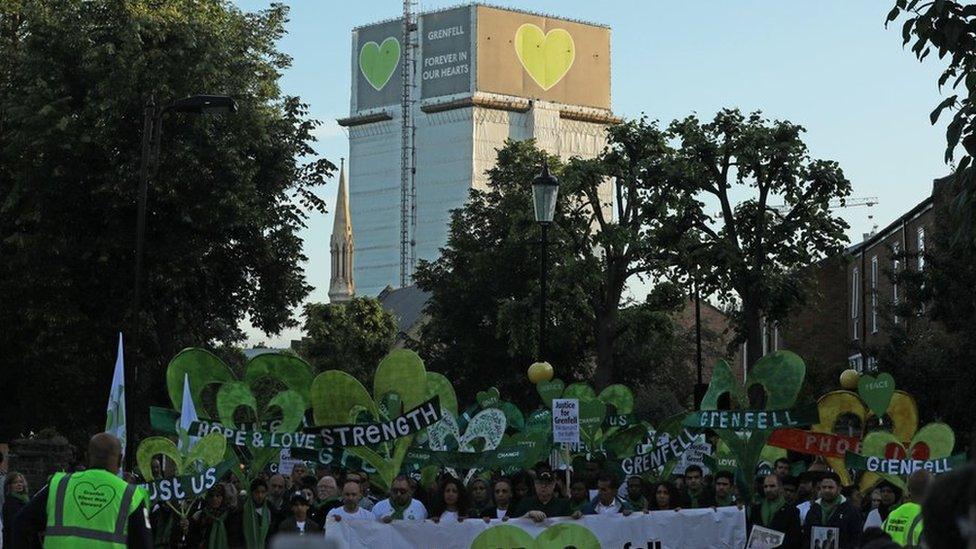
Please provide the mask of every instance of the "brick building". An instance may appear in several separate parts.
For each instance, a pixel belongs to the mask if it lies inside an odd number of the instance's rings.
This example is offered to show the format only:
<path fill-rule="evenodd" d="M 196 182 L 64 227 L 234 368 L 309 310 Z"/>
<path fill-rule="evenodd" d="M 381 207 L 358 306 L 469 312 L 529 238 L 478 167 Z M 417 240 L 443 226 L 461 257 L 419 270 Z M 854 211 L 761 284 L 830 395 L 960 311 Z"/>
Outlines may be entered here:
<path fill-rule="evenodd" d="M 909 269 L 924 269 L 923 251 L 934 229 L 935 205 L 946 183 L 941 179 L 933 182 L 933 192 L 916 206 L 880 230 L 865 235 L 862 241 L 847 248 L 843 256 L 824 260 L 814 268 L 812 296 L 806 305 L 791 318 L 777 347 L 790 349 L 805 359 L 810 365 L 833 366 L 842 362 L 859 371 L 874 370 L 876 362 L 875 350 L 888 342 L 889 335 L 886 330 L 886 315 L 891 315 L 891 306 L 904 299 L 904 290 L 892 281 L 888 273 Z M 893 322 L 920 322 L 925 320 L 917 317 L 909 318 L 892 317 Z"/>
<path fill-rule="evenodd" d="M 934 226 L 934 204 L 940 183 L 937 179 L 933 186 L 933 194 L 878 232 L 866 236 L 865 240 L 849 248 L 846 270 L 847 323 L 846 338 L 848 350 L 848 361 L 851 367 L 859 371 L 875 369 L 876 360 L 871 351 L 888 343 L 889 334 L 885 330 L 884 315 L 889 314 L 890 307 L 904 298 L 904 292 L 887 274 L 905 269 L 920 270 L 924 268 L 924 252 L 927 238 L 931 237 Z M 892 317 L 893 322 L 920 322 L 920 318 L 904 318 Z"/>
<path fill-rule="evenodd" d="M 771 350 L 788 349 L 802 357 L 810 368 L 829 366 L 846 362 L 849 355 L 849 346 L 846 338 L 848 302 L 846 278 L 847 274 L 848 255 L 826 258 L 811 268 L 811 288 L 805 305 L 796 312 L 782 328 L 774 327 Z"/>

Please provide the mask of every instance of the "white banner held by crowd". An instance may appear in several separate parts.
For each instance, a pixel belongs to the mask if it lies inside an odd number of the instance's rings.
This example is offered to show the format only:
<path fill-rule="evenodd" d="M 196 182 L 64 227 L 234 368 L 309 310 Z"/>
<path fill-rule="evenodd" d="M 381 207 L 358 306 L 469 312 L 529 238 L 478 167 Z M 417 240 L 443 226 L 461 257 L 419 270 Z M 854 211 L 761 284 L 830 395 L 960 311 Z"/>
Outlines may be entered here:
<path fill-rule="evenodd" d="M 423 522 L 397 521 L 387 524 L 375 521 L 344 520 L 337 522 L 329 521 L 326 526 L 326 538 L 338 549 L 348 549 L 364 547 L 380 547 L 394 549 L 422 547 L 435 547 L 441 549 L 512 549 L 518 547 L 533 547 L 537 549 L 562 549 L 568 546 L 584 549 L 653 547 L 663 549 L 742 548 L 746 542 L 745 511 L 732 507 L 705 509 L 636 513 L 626 517 L 619 515 L 591 515 L 578 519 L 550 519 L 538 524 L 527 519 L 493 520 L 488 524 L 479 519 L 434 523 L 428 520 Z"/>

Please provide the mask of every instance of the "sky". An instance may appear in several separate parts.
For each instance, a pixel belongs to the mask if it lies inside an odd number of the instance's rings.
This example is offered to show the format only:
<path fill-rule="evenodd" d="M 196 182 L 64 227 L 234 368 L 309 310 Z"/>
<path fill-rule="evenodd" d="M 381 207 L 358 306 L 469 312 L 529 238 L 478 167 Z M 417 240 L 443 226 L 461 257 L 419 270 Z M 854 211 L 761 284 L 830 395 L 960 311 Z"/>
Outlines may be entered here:
<path fill-rule="evenodd" d="M 900 20 L 885 29 L 884 20 L 894 1 L 872 0 L 765 0 L 640 1 L 526 0 L 494 4 L 604 24 L 611 28 L 612 107 L 616 115 L 669 121 L 695 113 L 706 120 L 725 107 L 736 107 L 745 112 L 760 110 L 771 119 L 786 119 L 806 127 L 805 141 L 813 158 L 837 161 L 854 187 L 851 197 L 878 197 L 878 206 L 836 210 L 850 224 L 849 238 L 856 243 L 877 224 L 881 229 L 931 194 L 932 180 L 948 171 L 943 161 L 946 115 L 935 127 L 929 123 L 929 114 L 942 98 L 937 82 L 942 64 L 932 56 L 920 64 L 902 44 Z M 401 15 L 403 2 L 391 0 L 338 1 L 290 0 L 290 21 L 278 47 L 294 59 L 281 78 L 283 91 L 309 104 L 311 116 L 323 122 L 317 133 L 316 152 L 338 165 L 340 157 L 348 157 L 348 135 L 334 120 L 350 115 L 351 28 Z M 307 301 L 327 301 L 330 260 L 328 247 L 337 188 L 337 177 L 317 191 L 328 203 L 329 214 L 312 213 L 303 234 L 308 282 L 315 287 Z M 284 346 L 299 336 L 298 328 L 270 336 L 248 326 L 248 343 Z M 239 0 L 235 3 L 245 11 L 262 10 L 271 3 L 264 0 Z M 419 1 L 421 11 L 453 6 L 459 2 Z M 646 288 L 636 285 L 632 293 L 640 300 Z"/>

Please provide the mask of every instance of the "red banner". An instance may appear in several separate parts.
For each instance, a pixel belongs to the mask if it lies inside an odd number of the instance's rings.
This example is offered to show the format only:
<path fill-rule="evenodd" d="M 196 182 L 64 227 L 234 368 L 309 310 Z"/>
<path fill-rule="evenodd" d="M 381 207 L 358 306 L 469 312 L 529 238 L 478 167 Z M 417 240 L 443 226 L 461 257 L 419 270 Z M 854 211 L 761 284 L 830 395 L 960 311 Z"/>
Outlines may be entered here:
<path fill-rule="evenodd" d="M 769 445 L 801 453 L 829 457 L 843 458 L 846 452 L 860 452 L 860 438 L 816 432 L 790 428 L 774 430 L 767 443 Z"/>

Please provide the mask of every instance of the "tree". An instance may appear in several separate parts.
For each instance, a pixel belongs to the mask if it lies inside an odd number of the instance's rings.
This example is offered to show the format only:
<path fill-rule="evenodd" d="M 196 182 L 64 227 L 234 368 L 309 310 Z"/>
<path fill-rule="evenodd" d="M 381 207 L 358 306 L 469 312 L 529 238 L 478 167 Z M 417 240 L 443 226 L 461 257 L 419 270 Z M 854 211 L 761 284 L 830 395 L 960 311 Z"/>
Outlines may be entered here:
<path fill-rule="evenodd" d="M 805 129 L 788 121 L 770 121 L 757 112 L 746 117 L 735 109 L 719 111 L 712 122 L 702 124 L 694 115 L 670 124 L 670 134 L 678 143 L 672 178 L 684 192 L 707 201 L 696 201 L 693 224 L 697 241 L 690 245 L 678 266 L 694 277 L 704 290 L 713 291 L 726 306 L 736 306 L 737 314 L 733 316 L 741 339 L 747 343 L 747 361 L 751 367 L 762 355 L 762 322 L 784 320 L 791 310 L 802 303 L 806 290 L 804 272 L 817 261 L 844 251 L 846 222 L 830 213 L 831 200 L 844 200 L 852 187 L 835 161 L 811 160 L 800 135 Z M 734 203 L 734 196 L 751 193 L 753 197 Z M 773 206 L 773 200 L 784 202 L 784 206 Z M 719 210 L 717 219 L 709 212 Z"/>
<path fill-rule="evenodd" d="M 607 146 L 603 153 L 592 159 L 572 158 L 564 173 L 566 213 L 563 222 L 556 223 L 571 243 L 574 253 L 570 263 L 593 273 L 594 288 L 587 294 L 593 313 L 597 366 L 592 380 L 598 388 L 608 385 L 615 379 L 614 347 L 623 330 L 618 318 L 625 287 L 633 277 L 664 275 L 680 257 L 680 251 L 688 238 L 696 203 L 690 195 L 681 192 L 680 182 L 672 179 L 673 151 L 668 142 L 668 137 L 655 123 L 642 118 L 607 128 Z M 612 197 L 605 194 L 605 190 L 612 190 Z"/>
<path fill-rule="evenodd" d="M 306 305 L 304 312 L 305 321 L 303 329 L 304 337 L 299 346 L 298 353 L 318 371 L 333 370 L 342 370 L 362 381 L 370 379 L 381 359 L 388 353 L 395 342 L 398 326 L 392 315 L 384 309 L 377 299 L 368 297 L 357 297 L 345 303 L 334 304 L 314 303 Z"/>
<path fill-rule="evenodd" d="M 238 324 L 247 316 L 255 326 L 272 334 L 296 323 L 290 312 L 310 291 L 301 264 L 305 259 L 299 234 L 310 208 L 323 209 L 313 191 L 335 168 L 327 160 L 312 160 L 315 125 L 300 98 L 282 95 L 277 79 L 291 61 L 275 47 L 284 30 L 288 9 L 278 4 L 261 13 L 245 13 L 225 0 L 50 1 L 4 2 L 0 8 L 0 50 L 6 69 L 0 72 L 0 320 L 0 346 L 4 347 L 3 390 L 24 398 L 2 399 L 0 414 L 8 432 L 54 424 L 80 432 L 101 427 L 119 330 L 126 335 L 126 362 L 139 368 L 139 380 L 129 379 L 130 423 L 146 423 L 144 407 L 164 395 L 162 370 L 169 359 L 184 346 L 238 341 L 244 336 Z M 138 316 L 131 309 L 134 268 L 134 231 L 144 102 L 152 96 L 160 106 L 199 93 L 227 94 L 237 99 L 238 113 L 226 116 L 166 115 L 158 170 L 149 193 L 143 307 Z"/>
<path fill-rule="evenodd" d="M 473 189 L 465 206 L 452 213 L 448 241 L 436 262 L 421 261 L 413 278 L 419 288 L 431 294 L 425 310 L 430 319 L 422 328 L 420 340 L 413 344 L 430 369 L 449 376 L 462 399 L 493 383 L 508 397 L 527 404 L 538 399 L 525 379 L 525 370 L 537 358 L 540 249 L 540 230 L 534 219 L 530 185 L 547 156 L 530 141 L 509 142 L 499 151 L 496 166 L 490 171 L 488 189 Z M 590 328 L 592 312 L 587 305 L 586 292 L 592 273 L 563 268 L 571 252 L 560 231 L 551 231 L 549 246 L 550 269 L 549 306 L 551 317 L 548 358 L 563 379 L 579 378 L 588 366 L 592 339 Z M 562 164 L 549 158 L 550 169 L 558 176 L 562 174 Z M 555 215 L 562 217 L 562 199 Z M 485 373 L 491 373 L 486 384 Z"/>
<path fill-rule="evenodd" d="M 625 226 L 610 220 L 604 202 L 609 199 L 597 189 L 606 174 L 652 170 L 651 166 L 630 165 L 621 152 L 610 149 L 602 162 L 573 159 L 566 166 L 535 148 L 533 141 L 509 142 L 499 151 L 496 165 L 489 173 L 488 189 L 472 191 L 467 204 L 452 215 L 450 236 L 437 261 L 421 263 L 414 278 L 420 288 L 431 293 L 426 311 L 430 318 L 416 347 L 432 370 L 447 374 L 463 396 L 485 388 L 485 371 L 504 394 L 528 402 L 538 402 L 524 378 L 525 368 L 537 358 L 539 279 L 539 225 L 534 221 L 530 186 L 545 158 L 562 183 L 549 248 L 551 281 L 549 291 L 550 350 L 547 357 L 563 380 L 588 379 L 593 371 L 604 372 L 602 384 L 647 379 L 671 366 L 669 358 L 677 333 L 668 314 L 679 304 L 663 295 L 647 304 L 629 304 L 622 299 L 623 275 L 634 269 L 634 265 L 651 257 L 644 243 L 630 240 L 634 237 L 651 239 L 634 220 Z M 652 126 L 639 121 L 611 131 L 611 141 L 621 148 L 624 139 L 642 140 L 637 136 L 652 133 Z M 638 188 L 646 184 L 634 178 L 621 183 L 620 196 L 634 197 L 627 220 L 643 215 Z M 642 155 L 654 145 L 634 142 L 631 149 Z M 612 345 L 601 359 L 597 341 Z M 600 226 L 608 227 L 605 235 L 593 236 Z M 601 323 L 614 322 L 609 331 Z"/>
<path fill-rule="evenodd" d="M 921 63 L 935 49 L 940 60 L 947 60 L 948 64 L 937 82 L 940 89 L 951 81 L 951 89 L 960 91 L 945 98 L 930 114 L 931 123 L 935 124 L 945 109 L 955 112 L 946 130 L 947 147 L 945 153 L 945 162 L 951 162 L 959 145 L 964 149 L 953 174 L 960 184 L 957 204 L 960 214 L 960 222 L 957 228 L 959 237 L 970 239 L 976 238 L 973 225 L 976 208 L 976 167 L 971 162 L 976 153 L 976 63 L 976 6 L 964 4 L 951 0 L 941 0 L 921 3 L 917 0 L 897 0 L 886 20 L 886 26 L 904 14 L 906 18 L 902 26 L 903 46 L 912 43 L 911 50 Z"/>

